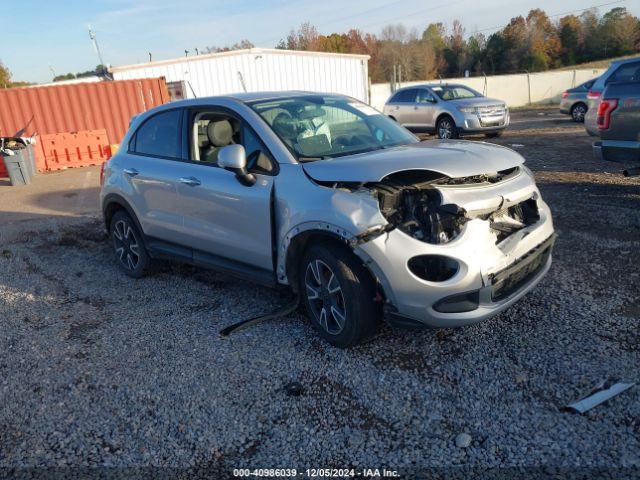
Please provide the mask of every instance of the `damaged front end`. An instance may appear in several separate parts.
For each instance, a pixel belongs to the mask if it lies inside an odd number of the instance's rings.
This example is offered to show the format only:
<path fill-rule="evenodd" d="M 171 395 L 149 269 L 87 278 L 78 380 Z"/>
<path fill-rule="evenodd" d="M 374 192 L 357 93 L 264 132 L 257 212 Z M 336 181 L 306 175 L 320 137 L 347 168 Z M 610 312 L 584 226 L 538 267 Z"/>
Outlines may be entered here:
<path fill-rule="evenodd" d="M 387 291 L 392 291 L 387 310 L 392 321 L 406 325 L 413 320 L 433 326 L 457 326 L 476 322 L 493 315 L 513 302 L 536 284 L 548 269 L 553 241 L 553 229 L 550 212 L 541 198 L 530 173 L 524 168 L 517 167 L 485 175 L 454 179 L 425 170 L 397 172 L 384 178 L 380 181 L 361 185 L 358 190 L 365 189 L 377 199 L 381 214 L 389 223 L 374 227 L 357 237 L 356 251 L 375 272 Z"/>
<path fill-rule="evenodd" d="M 489 186 L 512 178 L 519 173 L 519 168 L 515 167 L 508 170 L 480 176 L 453 179 L 428 171 L 414 171 L 400 172 L 389 176 L 380 182 L 366 185 L 377 196 L 382 214 L 389 223 L 385 228 L 381 228 L 367 233 L 364 238 L 370 239 L 373 232 L 380 234 L 396 228 L 416 239 L 431 244 L 445 244 L 457 238 L 467 222 L 475 218 L 488 221 L 498 243 L 517 231 L 534 224 L 540 219 L 535 193 L 529 198 L 513 205 L 504 206 L 505 200 L 503 196 L 496 209 L 487 212 L 485 208 L 470 212 L 460 205 L 444 201 L 441 189 L 453 186 Z"/>

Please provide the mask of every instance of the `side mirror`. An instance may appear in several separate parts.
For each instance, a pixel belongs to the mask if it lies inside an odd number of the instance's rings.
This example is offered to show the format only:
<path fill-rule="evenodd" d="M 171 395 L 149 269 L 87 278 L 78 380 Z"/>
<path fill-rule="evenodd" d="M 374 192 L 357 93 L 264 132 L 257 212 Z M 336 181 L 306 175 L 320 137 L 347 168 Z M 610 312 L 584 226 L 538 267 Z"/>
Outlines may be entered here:
<path fill-rule="evenodd" d="M 233 172 L 241 183 L 246 186 L 252 186 L 257 181 L 253 174 L 248 172 L 246 167 L 247 163 L 246 153 L 244 147 L 241 145 L 233 144 L 222 148 L 218 153 L 218 158 L 217 162 L 220 167 Z"/>

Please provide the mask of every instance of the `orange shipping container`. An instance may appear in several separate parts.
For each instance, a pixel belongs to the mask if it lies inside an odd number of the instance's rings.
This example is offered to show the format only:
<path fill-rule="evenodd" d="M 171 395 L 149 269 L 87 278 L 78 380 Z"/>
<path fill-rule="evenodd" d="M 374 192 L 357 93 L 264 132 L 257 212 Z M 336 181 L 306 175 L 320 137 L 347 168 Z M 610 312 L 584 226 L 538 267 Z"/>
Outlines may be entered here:
<path fill-rule="evenodd" d="M 0 89 L 0 136 L 29 136 L 35 133 L 42 135 L 105 129 L 110 144 L 119 143 L 126 132 L 131 117 L 159 105 L 166 103 L 170 100 L 168 90 L 164 78 L 152 78 L 150 79 L 92 82 L 67 85 Z"/>

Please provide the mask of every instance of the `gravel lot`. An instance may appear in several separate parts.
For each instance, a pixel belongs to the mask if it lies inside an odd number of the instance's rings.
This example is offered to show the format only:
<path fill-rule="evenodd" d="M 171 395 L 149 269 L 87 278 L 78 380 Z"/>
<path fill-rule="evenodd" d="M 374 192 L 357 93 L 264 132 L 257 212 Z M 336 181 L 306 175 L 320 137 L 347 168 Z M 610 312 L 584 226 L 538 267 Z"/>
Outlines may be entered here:
<path fill-rule="evenodd" d="M 523 467 L 541 465 L 577 468 L 611 467 L 640 468 L 640 390 L 637 386 L 582 416 L 561 411 L 561 407 L 581 397 L 604 378 L 639 382 L 640 274 L 636 264 L 640 235 L 640 181 L 621 177 L 616 166 L 594 162 L 586 133 L 552 108 L 513 112 L 513 128 L 496 142 L 516 148 L 535 172 L 544 197 L 553 210 L 558 235 L 551 272 L 531 294 L 503 314 L 481 324 L 461 329 L 415 332 L 386 328 L 374 342 L 344 352 L 320 342 L 300 312 L 220 339 L 216 332 L 230 323 L 271 311 L 290 297 L 211 272 L 185 266 L 163 265 L 154 276 L 132 281 L 117 271 L 97 210 L 97 170 L 92 168 L 39 177 L 32 189 L 0 187 L 0 467 L 68 466 L 165 467 L 210 473 L 212 478 L 228 478 L 233 468 L 391 467 L 408 477 L 426 467 Z M 301 396 L 287 394 L 288 382 L 300 382 Z M 455 446 L 460 433 L 471 435 L 468 448 Z"/>

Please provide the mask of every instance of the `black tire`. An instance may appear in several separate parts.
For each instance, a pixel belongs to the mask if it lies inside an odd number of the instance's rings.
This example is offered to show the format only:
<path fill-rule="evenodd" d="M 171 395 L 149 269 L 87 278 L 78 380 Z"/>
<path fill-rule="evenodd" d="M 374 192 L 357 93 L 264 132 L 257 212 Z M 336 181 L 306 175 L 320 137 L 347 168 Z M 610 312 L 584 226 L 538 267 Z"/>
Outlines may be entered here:
<path fill-rule="evenodd" d="M 299 266 L 299 290 L 311 324 L 321 337 L 334 346 L 341 348 L 351 347 L 375 335 L 381 323 L 381 305 L 375 301 L 376 295 L 376 286 L 374 280 L 361 262 L 348 248 L 337 243 L 328 242 L 311 245 L 305 252 Z"/>
<path fill-rule="evenodd" d="M 114 249 L 118 266 L 129 276 L 136 278 L 144 276 L 150 265 L 151 260 L 145 248 L 143 238 L 136 225 L 127 212 L 121 210 L 116 212 L 111 220 L 109 230 L 110 236 Z"/>
<path fill-rule="evenodd" d="M 503 132 L 501 131 L 497 131 L 499 132 L 493 132 L 485 134 L 485 137 L 488 138 L 496 138 L 501 137 Z"/>
<path fill-rule="evenodd" d="M 438 119 L 436 126 L 436 134 L 438 138 L 443 139 L 454 139 L 459 138 L 459 133 L 458 129 L 455 124 L 454 120 L 450 116 L 446 115 Z"/>
<path fill-rule="evenodd" d="M 587 105 L 581 102 L 574 104 L 571 108 L 570 113 L 573 121 L 577 123 L 583 123 L 585 118 L 586 113 L 588 109 Z"/>

